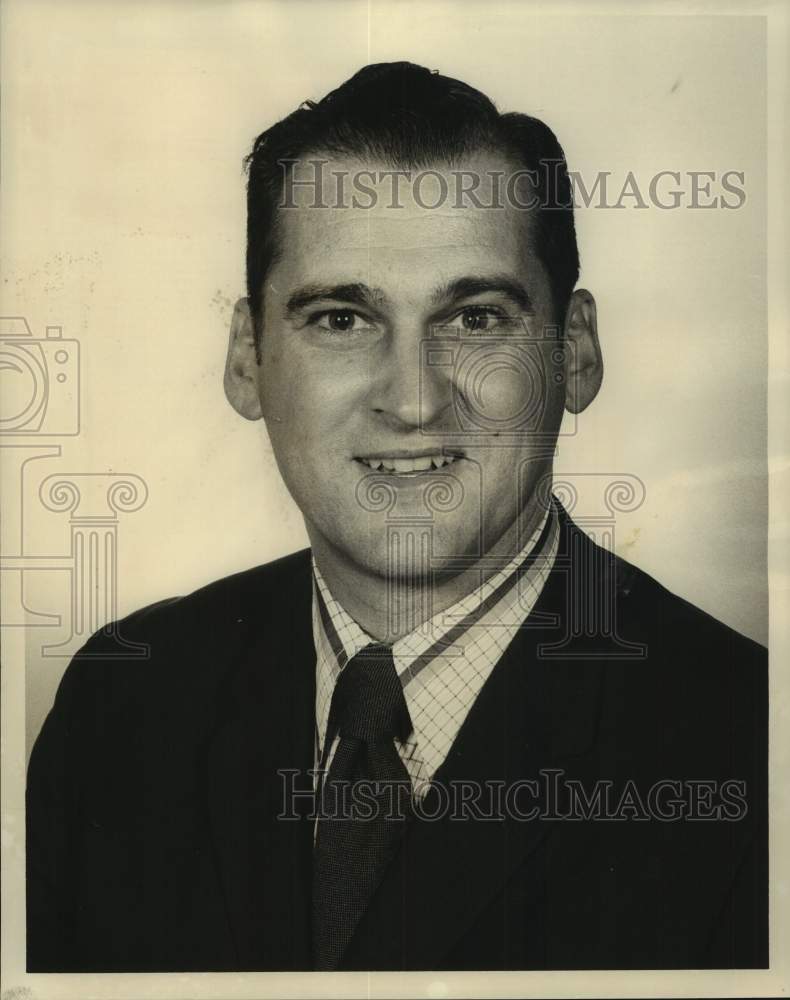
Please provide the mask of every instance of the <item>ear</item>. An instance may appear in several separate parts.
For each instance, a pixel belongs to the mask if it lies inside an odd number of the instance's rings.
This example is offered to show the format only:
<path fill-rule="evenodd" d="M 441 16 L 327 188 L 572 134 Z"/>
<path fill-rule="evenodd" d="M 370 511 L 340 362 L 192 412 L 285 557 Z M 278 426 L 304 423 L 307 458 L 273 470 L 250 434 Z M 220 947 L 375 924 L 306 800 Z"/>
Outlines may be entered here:
<path fill-rule="evenodd" d="M 261 419 L 262 413 L 258 389 L 258 365 L 254 327 L 247 298 L 237 300 L 231 322 L 228 350 L 224 378 L 224 388 L 227 399 L 239 414 L 249 420 Z"/>
<path fill-rule="evenodd" d="M 564 333 L 566 344 L 566 389 L 565 408 L 572 413 L 580 413 L 593 401 L 601 386 L 603 375 L 603 361 L 598 338 L 596 305 L 592 294 L 583 288 L 573 292 L 566 314 Z"/>

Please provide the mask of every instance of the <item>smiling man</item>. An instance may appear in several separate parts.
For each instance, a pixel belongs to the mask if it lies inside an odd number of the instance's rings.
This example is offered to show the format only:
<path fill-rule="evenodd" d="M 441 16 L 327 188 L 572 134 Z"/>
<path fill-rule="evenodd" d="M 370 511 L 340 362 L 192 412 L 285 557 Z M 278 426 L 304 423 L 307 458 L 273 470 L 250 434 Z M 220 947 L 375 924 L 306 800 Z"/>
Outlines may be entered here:
<path fill-rule="evenodd" d="M 30 970 L 474 969 L 732 967 L 766 964 L 765 652 L 598 546 L 575 526 L 551 491 L 552 462 L 564 412 L 579 414 L 596 398 L 603 372 L 593 295 L 576 287 L 579 268 L 568 177 L 562 150 L 546 125 L 522 114 L 502 114 L 477 90 L 418 66 L 399 63 L 367 67 L 318 103 L 305 105 L 258 137 L 249 158 L 247 294 L 234 311 L 225 376 L 225 394 L 242 417 L 264 420 L 282 477 L 304 517 L 311 548 L 136 613 L 121 623 L 123 634 L 151 648 L 144 666 L 119 660 L 111 629 L 94 636 L 69 667 L 31 760 L 28 800 L 28 945 Z"/>
<path fill-rule="evenodd" d="M 546 238 L 535 215 L 512 207 L 486 210 L 459 200 L 437 201 L 460 175 L 478 178 L 478 196 L 490 205 L 495 178 L 515 174 L 522 165 L 500 151 L 466 152 L 467 139 L 447 133 L 444 164 L 418 175 L 428 180 L 401 193 L 394 206 L 388 173 L 420 159 L 400 148 L 403 139 L 390 122 L 391 161 L 345 156 L 312 163 L 321 170 L 294 188 L 295 206 L 279 211 L 277 257 L 264 269 L 255 257 L 257 240 L 251 237 L 251 295 L 236 306 L 225 387 L 232 404 L 248 419 L 264 417 L 282 476 L 304 516 L 315 560 L 329 588 L 348 613 L 372 635 L 389 642 L 399 638 L 390 619 L 394 588 L 403 607 L 423 606 L 428 588 L 434 612 L 443 611 L 523 548 L 546 511 L 538 484 L 548 476 L 564 406 L 581 411 L 596 394 L 603 374 L 591 294 L 570 290 L 567 276 L 551 278 L 539 251 Z M 392 522 L 431 516 L 429 572 L 416 572 L 409 546 L 393 546 Z M 357 178 L 379 178 L 363 207 L 354 199 L 326 211 L 314 202 L 329 177 Z M 575 263 L 576 249 L 567 219 L 546 222 L 555 241 L 567 233 L 564 255 Z M 394 511 L 365 503 L 365 492 L 376 487 L 387 489 Z M 440 485 L 447 490 L 446 510 L 432 510 L 425 490 Z M 251 162 L 250 200 L 256 198 L 256 161 Z M 561 340 L 559 328 L 567 313 L 567 328 Z"/>

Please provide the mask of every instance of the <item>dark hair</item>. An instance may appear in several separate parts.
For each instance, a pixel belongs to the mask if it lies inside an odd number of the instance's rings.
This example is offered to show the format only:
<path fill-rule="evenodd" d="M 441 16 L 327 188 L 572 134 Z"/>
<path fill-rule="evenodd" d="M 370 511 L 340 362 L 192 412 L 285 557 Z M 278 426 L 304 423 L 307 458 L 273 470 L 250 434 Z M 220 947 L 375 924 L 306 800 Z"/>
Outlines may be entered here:
<path fill-rule="evenodd" d="M 564 154 L 553 132 L 540 120 L 518 113 L 501 114 L 485 95 L 466 84 L 408 62 L 369 64 L 317 103 L 309 101 L 258 136 L 248 157 L 246 270 L 248 298 L 257 336 L 261 327 L 263 284 L 269 269 L 277 258 L 277 206 L 282 197 L 283 161 L 297 161 L 312 153 L 347 154 L 379 159 L 400 170 L 455 162 L 467 154 L 488 148 L 509 154 L 524 169 L 535 172 L 537 179 L 537 205 L 535 251 L 548 272 L 557 322 L 561 322 L 580 272 L 570 185 Z"/>

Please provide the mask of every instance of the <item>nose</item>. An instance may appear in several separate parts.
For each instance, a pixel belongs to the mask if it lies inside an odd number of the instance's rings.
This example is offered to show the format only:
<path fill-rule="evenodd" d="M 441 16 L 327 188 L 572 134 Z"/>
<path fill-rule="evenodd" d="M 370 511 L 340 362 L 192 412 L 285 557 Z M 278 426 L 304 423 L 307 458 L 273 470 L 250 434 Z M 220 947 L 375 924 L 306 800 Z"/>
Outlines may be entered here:
<path fill-rule="evenodd" d="M 416 336 L 400 335 L 396 334 L 391 338 L 373 386 L 369 401 L 372 409 L 391 429 L 400 431 L 437 428 L 451 409 L 452 399 L 452 369 L 438 360 L 429 340 Z"/>

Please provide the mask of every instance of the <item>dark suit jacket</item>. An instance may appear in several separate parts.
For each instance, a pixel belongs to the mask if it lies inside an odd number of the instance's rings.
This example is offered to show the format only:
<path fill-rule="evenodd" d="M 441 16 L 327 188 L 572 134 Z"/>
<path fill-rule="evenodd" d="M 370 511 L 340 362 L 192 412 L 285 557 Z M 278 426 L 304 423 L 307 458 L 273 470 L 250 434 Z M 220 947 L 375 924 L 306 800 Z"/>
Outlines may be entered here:
<path fill-rule="evenodd" d="M 538 969 L 756 967 L 767 965 L 766 671 L 764 650 L 662 588 L 655 580 L 594 545 L 564 514 L 559 556 L 537 605 L 482 689 L 437 777 L 443 781 L 518 781 L 552 769 L 592 790 L 600 778 L 619 793 L 630 779 L 642 799 L 657 781 L 743 781 L 747 811 L 741 819 L 463 819 L 414 822 L 346 951 L 344 969 Z M 149 659 L 117 660 L 117 641 L 109 631 L 93 637 L 68 668 L 33 753 L 28 780 L 28 966 L 31 971 L 309 970 L 312 821 L 276 819 L 283 808 L 283 770 L 313 767 L 315 656 L 310 625 L 311 591 L 309 553 L 304 551 L 138 612 L 119 625 L 125 639 L 150 644 Z M 706 807 L 720 800 L 715 793 L 697 793 Z"/>

